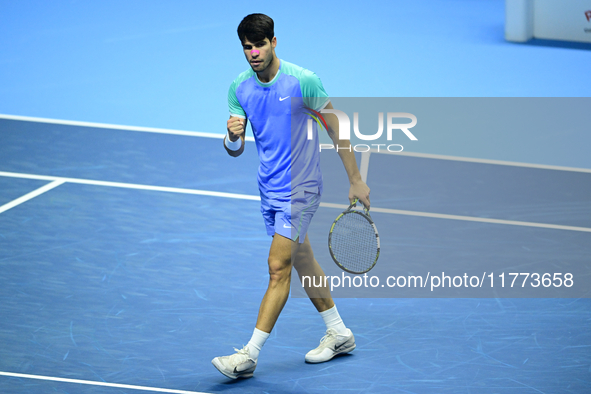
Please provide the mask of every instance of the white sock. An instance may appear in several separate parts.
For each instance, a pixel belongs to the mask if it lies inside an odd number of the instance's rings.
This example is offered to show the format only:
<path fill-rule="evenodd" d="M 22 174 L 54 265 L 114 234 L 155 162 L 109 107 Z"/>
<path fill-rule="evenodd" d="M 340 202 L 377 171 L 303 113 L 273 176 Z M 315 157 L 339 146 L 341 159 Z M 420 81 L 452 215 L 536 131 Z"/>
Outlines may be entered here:
<path fill-rule="evenodd" d="M 327 310 L 319 313 L 324 321 L 326 325 L 327 329 L 333 328 L 339 334 L 346 334 L 347 329 L 342 320 L 338 312 L 336 305 L 331 308 Z"/>
<path fill-rule="evenodd" d="M 255 327 L 253 334 L 250 340 L 247 345 L 249 349 L 249 353 L 251 358 L 255 360 L 258 359 L 259 354 L 263 346 L 268 338 L 270 334 L 260 330 Z"/>

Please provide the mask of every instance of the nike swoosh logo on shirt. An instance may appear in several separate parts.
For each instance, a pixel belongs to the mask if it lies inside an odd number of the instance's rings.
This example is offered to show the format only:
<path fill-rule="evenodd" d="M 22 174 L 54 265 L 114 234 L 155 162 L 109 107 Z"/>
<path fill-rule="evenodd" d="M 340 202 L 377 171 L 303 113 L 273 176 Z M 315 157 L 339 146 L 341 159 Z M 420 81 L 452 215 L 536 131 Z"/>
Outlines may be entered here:
<path fill-rule="evenodd" d="M 290 97 L 291 96 L 286 96 L 288 97 L 282 98 L 280 96 L 279 101 L 283 101 Z"/>
<path fill-rule="evenodd" d="M 283 224 L 283 228 L 289 229 L 292 227 L 285 224 Z"/>

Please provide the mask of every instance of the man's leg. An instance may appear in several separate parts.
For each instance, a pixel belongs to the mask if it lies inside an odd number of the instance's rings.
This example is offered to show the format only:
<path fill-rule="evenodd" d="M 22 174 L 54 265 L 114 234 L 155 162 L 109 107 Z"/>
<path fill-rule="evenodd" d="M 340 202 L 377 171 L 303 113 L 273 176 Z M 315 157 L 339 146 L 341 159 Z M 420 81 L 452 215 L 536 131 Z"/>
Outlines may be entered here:
<path fill-rule="evenodd" d="M 306 285 L 304 287 L 309 298 L 319 312 L 323 312 L 333 307 L 334 303 L 331 296 L 328 283 L 324 287 L 324 272 L 314 257 L 313 251 L 306 233 L 304 242 L 294 251 L 294 259 L 293 263 L 299 277 L 301 283 Z M 315 287 L 311 283 L 322 283 L 322 287 Z M 307 277 L 305 281 L 302 277 Z"/>
<path fill-rule="evenodd" d="M 297 243 L 278 234 L 274 235 L 268 258 L 269 274 L 269 282 L 267 290 L 261 303 L 257 320 L 256 328 L 264 332 L 270 333 L 274 326 L 289 296 L 292 264 L 291 259 L 292 251 L 297 252 L 298 248 Z"/>
<path fill-rule="evenodd" d="M 319 346 L 306 354 L 305 360 L 310 363 L 316 363 L 328 361 L 337 355 L 347 353 L 355 349 L 356 345 L 354 336 L 350 329 L 346 328 L 332 299 L 329 288 L 329 282 L 324 281 L 325 275 L 321 267 L 315 259 L 307 234 L 305 240 L 294 253 L 293 264 L 297 271 L 301 282 L 306 285 L 305 289 L 310 299 L 322 317 L 327 327 L 326 335 L 322 339 Z M 322 286 L 317 287 L 312 284 L 318 284 L 322 283 Z M 309 277 L 305 280 L 302 278 Z"/>
<path fill-rule="evenodd" d="M 292 264 L 292 251 L 297 252 L 298 244 L 283 236 L 275 234 L 271 246 L 268 259 L 269 275 L 269 284 L 260 306 L 256 326 L 252 338 L 244 348 L 229 356 L 217 357 L 212 360 L 213 365 L 225 376 L 235 379 L 241 377 L 252 377 L 257 364 L 258 355 L 261 349 L 273 328 L 289 296 Z"/>

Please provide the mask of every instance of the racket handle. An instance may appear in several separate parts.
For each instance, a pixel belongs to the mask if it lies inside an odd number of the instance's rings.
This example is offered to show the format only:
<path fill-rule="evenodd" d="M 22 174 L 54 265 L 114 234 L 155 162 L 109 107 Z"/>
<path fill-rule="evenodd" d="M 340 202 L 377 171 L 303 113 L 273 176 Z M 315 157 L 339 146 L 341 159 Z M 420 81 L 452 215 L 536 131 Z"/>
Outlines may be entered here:
<path fill-rule="evenodd" d="M 369 211 L 365 205 L 364 205 L 362 201 L 361 201 L 357 198 L 355 198 L 353 202 L 351 204 L 348 209 L 349 211 L 359 203 L 362 205 L 364 213 L 369 216 Z"/>

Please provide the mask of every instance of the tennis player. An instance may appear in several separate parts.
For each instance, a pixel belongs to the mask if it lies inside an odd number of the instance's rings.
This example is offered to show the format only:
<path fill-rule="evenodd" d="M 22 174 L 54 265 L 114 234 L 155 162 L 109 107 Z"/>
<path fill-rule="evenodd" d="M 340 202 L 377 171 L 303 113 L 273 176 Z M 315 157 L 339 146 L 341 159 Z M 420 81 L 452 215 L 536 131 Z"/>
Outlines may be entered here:
<path fill-rule="evenodd" d="M 261 210 L 268 234 L 273 237 L 268 258 L 270 279 L 267 290 L 261 303 L 254 332 L 248 344 L 233 355 L 213 358 L 212 363 L 223 374 L 232 379 L 252 377 L 262 348 L 274 326 L 288 298 L 293 264 L 299 276 L 324 277 L 324 273 L 314 257 L 307 233 L 312 217 L 319 206 L 322 189 L 322 176 L 320 171 L 317 127 L 314 123 L 312 140 L 308 139 L 307 120 L 312 118 L 305 112 L 333 108 L 320 80 L 313 72 L 279 59 L 274 51 L 277 45 L 273 19 L 263 14 L 250 14 L 243 19 L 238 28 L 238 35 L 250 68 L 238 76 L 231 85 L 228 95 L 230 118 L 227 122 L 227 135 L 224 140 L 225 150 L 233 157 L 241 156 L 245 147 L 245 129 L 249 119 L 254 134 L 260 162 L 258 180 L 261 199 Z M 327 330 L 318 347 L 305 354 L 305 361 L 311 363 L 326 362 L 336 355 L 351 352 L 356 347 L 353 333 L 345 326 L 333 301 L 328 287 L 306 288 L 307 294 L 325 322 Z M 350 182 L 349 201 L 358 198 L 369 208 L 369 187 L 362 181 L 349 140 L 338 140 L 338 119 L 329 113 L 325 118 L 328 125 L 328 132 L 342 160 Z"/>

